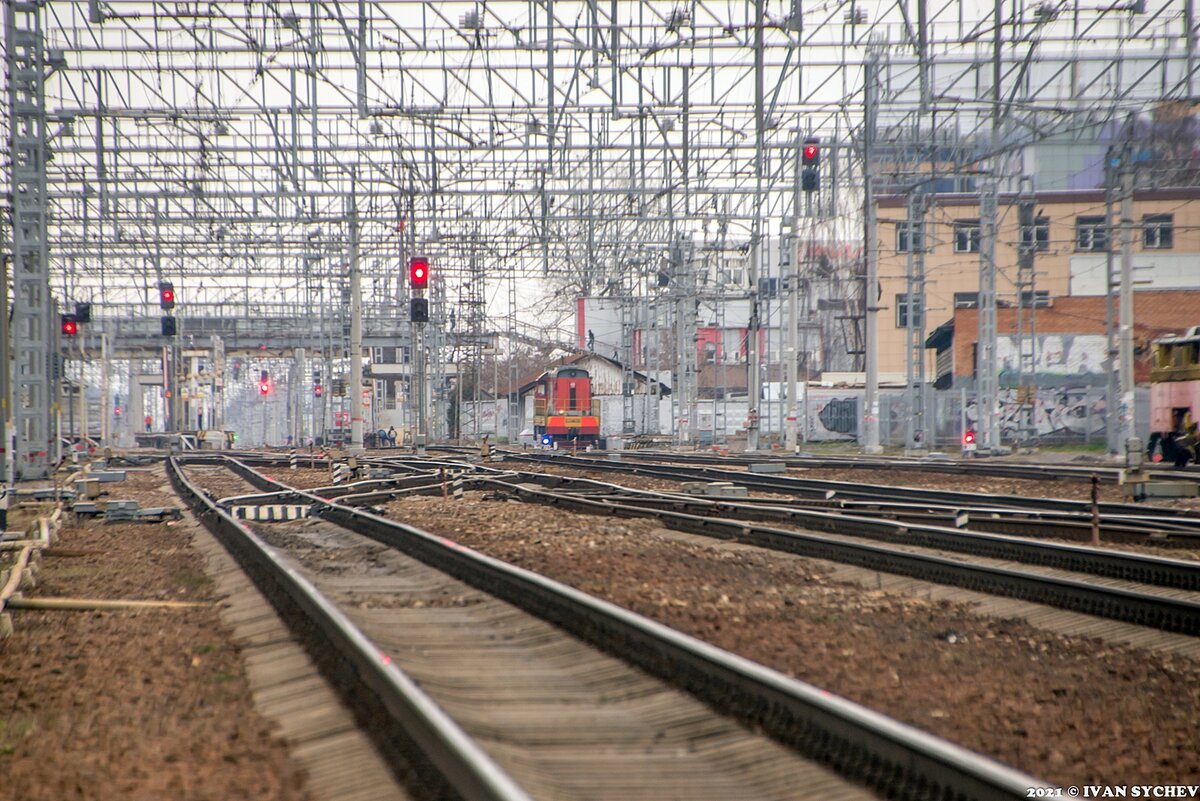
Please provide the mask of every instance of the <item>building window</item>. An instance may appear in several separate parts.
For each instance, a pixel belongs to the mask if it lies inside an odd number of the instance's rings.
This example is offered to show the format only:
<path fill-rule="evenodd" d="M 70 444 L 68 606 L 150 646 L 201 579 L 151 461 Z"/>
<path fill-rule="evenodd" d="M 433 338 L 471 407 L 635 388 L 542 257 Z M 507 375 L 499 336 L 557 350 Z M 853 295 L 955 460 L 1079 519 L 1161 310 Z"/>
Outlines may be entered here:
<path fill-rule="evenodd" d="M 1108 247 L 1108 234 L 1106 222 L 1104 216 L 1081 216 L 1076 218 L 1076 249 L 1080 251 L 1106 251 Z"/>
<path fill-rule="evenodd" d="M 1036 290 L 1032 292 L 1025 290 L 1020 293 L 1019 303 L 1022 307 L 1027 308 L 1033 307 L 1040 308 L 1045 308 L 1051 306 L 1050 294 L 1048 290 Z"/>
<path fill-rule="evenodd" d="M 1142 222 L 1143 242 L 1143 247 L 1147 249 L 1171 249 L 1173 245 L 1173 214 L 1156 214 L 1154 215 L 1145 215 Z"/>
<path fill-rule="evenodd" d="M 1049 250 L 1050 236 L 1050 228 L 1049 217 L 1036 217 L 1032 226 L 1021 226 L 1020 237 L 1020 244 L 1026 247 L 1033 243 L 1036 251 L 1044 252 Z"/>
<path fill-rule="evenodd" d="M 896 252 L 917 252 L 923 250 L 923 234 L 920 224 L 915 222 L 897 222 L 896 227 Z"/>
<path fill-rule="evenodd" d="M 977 308 L 979 300 L 979 292 L 956 292 L 954 295 L 954 308 Z"/>
<path fill-rule="evenodd" d="M 975 253 L 980 251 L 980 224 L 978 219 L 973 220 L 957 220 L 954 224 L 954 252 L 959 253 Z"/>
<path fill-rule="evenodd" d="M 909 323 L 908 304 L 908 298 L 907 293 L 896 294 L 896 326 L 899 328 L 907 328 Z M 912 325 L 919 326 L 921 322 L 921 297 L 915 294 L 912 299 L 912 306 L 913 310 L 912 321 Z"/>

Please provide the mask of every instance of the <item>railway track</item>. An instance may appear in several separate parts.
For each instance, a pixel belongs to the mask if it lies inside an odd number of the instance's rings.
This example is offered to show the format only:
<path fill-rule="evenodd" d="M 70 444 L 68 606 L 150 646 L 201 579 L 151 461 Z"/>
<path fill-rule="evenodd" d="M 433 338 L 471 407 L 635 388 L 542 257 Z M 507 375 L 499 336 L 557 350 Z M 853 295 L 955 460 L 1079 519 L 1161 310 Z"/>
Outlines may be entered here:
<path fill-rule="evenodd" d="M 617 460 L 532 453 L 506 453 L 505 458 L 513 461 L 554 465 L 559 467 L 631 474 L 674 481 L 728 481 L 754 491 L 787 495 L 804 500 L 856 504 L 860 508 L 891 505 L 911 509 L 916 505 L 924 509 L 971 513 L 975 511 L 982 516 L 1013 515 L 1014 525 L 1033 526 L 1038 524 L 1025 522 L 1038 519 L 1061 523 L 1090 521 L 1093 507 L 1087 502 L 1063 499 L 1000 495 L 881 485 L 853 484 L 785 475 L 752 473 L 747 471 L 653 463 L 628 463 L 624 454 Z M 1097 509 L 1101 517 L 1101 525 L 1117 530 L 1139 530 L 1169 538 L 1200 537 L 1200 515 L 1188 510 L 1171 507 L 1148 507 L 1132 504 L 1100 503 Z M 1071 526 L 1062 525 L 1068 537 Z M 1004 522 L 990 524 L 1002 527 Z"/>
<path fill-rule="evenodd" d="M 230 466 L 271 501 L 287 495 L 313 508 L 321 519 L 307 524 L 327 561 L 336 525 L 389 547 L 371 555 L 366 576 L 339 564 L 329 594 L 373 603 L 362 615 L 347 609 L 365 632 L 379 634 L 366 641 L 368 667 L 379 669 L 381 652 L 420 678 L 420 684 L 447 709 L 464 715 L 460 729 L 482 744 L 516 786 L 533 797 L 663 798 L 683 792 L 690 798 L 796 797 L 798 787 L 809 788 L 811 798 L 862 797 L 861 788 L 845 783 L 846 776 L 892 798 L 1020 798 L 1035 781 L 1000 765 L 565 586 L 327 496 L 288 487 L 232 461 Z M 176 471 L 177 484 L 241 552 L 253 537 Z M 546 658 L 566 659 L 568 676 L 593 676 L 591 686 L 563 694 L 564 669 L 547 674 Z M 260 555 L 250 560 L 279 588 L 289 581 L 283 560 Z M 803 757 L 729 724 L 729 714 L 803 753 Z M 669 742 L 670 763 L 654 764 L 655 743 L 677 731 L 688 747 Z M 721 710 L 720 715 L 660 684 L 667 680 Z M 653 725 L 629 739 L 628 722 L 637 710 Z M 600 692 L 610 706 L 588 713 L 581 703 Z M 564 651 L 583 647 L 560 632 L 566 630 L 589 643 L 586 654 L 564 657 Z M 468 651 L 482 643 L 504 643 L 504 654 Z M 404 491 L 432 491 L 413 475 Z M 590 795 L 578 795 L 580 780 L 588 783 Z M 371 576 L 385 581 L 381 588 L 366 585 Z M 658 678 L 650 679 L 626 666 L 632 664 Z M 490 624 L 511 626 L 503 631 L 478 628 Z M 466 625 L 467 612 L 482 613 Z M 355 639 L 344 633 L 328 642 Z"/>
<path fill-rule="evenodd" d="M 780 506 L 764 506 L 637 490 L 596 481 L 532 472 L 509 473 L 462 463 L 434 462 L 440 466 L 478 473 L 467 481 L 473 488 L 500 490 L 520 499 L 592 514 L 653 518 L 670 528 L 921 579 L 1174 632 L 1200 635 L 1200 563 L 948 528 Z M 344 504 L 371 505 L 408 493 L 442 493 L 442 479 L 428 473 L 390 482 L 361 482 L 348 487 L 321 489 L 322 496 L 338 495 Z M 787 529 L 745 522 L 770 514 L 792 525 Z M 402 459 L 391 462 L 418 471 L 422 463 Z M 284 486 L 264 479 L 265 485 L 279 492 Z"/>
<path fill-rule="evenodd" d="M 818 456 L 812 455 L 776 456 L 768 453 L 751 455 L 721 455 L 682 451 L 634 450 L 621 452 L 622 457 L 642 461 L 722 465 L 743 465 L 766 462 L 783 462 L 790 468 L 883 470 L 975 475 L 1029 479 L 1043 481 L 1090 481 L 1093 474 L 1106 483 L 1119 483 L 1121 468 L 1109 465 L 1043 464 L 1022 463 L 984 459 L 976 460 L 956 459 L 855 456 Z M 1195 482 L 1200 481 L 1200 468 L 1159 468 L 1147 463 L 1145 471 L 1151 480 Z"/>

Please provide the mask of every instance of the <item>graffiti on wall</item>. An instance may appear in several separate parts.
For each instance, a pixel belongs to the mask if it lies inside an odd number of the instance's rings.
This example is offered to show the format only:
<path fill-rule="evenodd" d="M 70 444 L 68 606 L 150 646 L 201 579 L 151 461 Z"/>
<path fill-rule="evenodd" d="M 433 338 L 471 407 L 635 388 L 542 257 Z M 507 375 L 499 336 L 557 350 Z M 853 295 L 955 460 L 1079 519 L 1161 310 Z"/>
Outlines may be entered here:
<path fill-rule="evenodd" d="M 1038 391 L 1033 404 L 1033 427 L 1038 437 L 1085 438 L 1092 435 L 1102 435 L 1105 428 L 1107 412 L 1102 390 L 1093 387 L 1069 386 L 1058 388 L 1046 388 Z M 999 392 L 1000 410 L 999 418 L 1002 436 L 1013 435 L 1024 427 L 1024 418 L 1029 408 L 1018 403 L 1016 390 L 1009 389 Z M 966 416 L 970 427 L 977 428 L 979 411 L 973 398 L 968 402 Z"/>
<path fill-rule="evenodd" d="M 1037 336 L 1038 347 L 1035 355 L 1034 374 L 1042 376 L 1096 376 L 1104 373 L 1105 350 L 1105 339 L 1104 335 L 1080 334 L 1049 334 Z M 997 342 L 997 354 L 1002 374 L 1017 374 L 1020 368 L 1017 338 L 1013 336 L 999 336 Z"/>
<path fill-rule="evenodd" d="M 1072 385 L 1039 389 L 1033 403 L 1033 425 L 1037 437 L 1066 440 L 1083 440 L 1093 437 L 1102 437 L 1106 423 L 1106 409 L 1102 388 Z M 809 441 L 853 440 L 857 438 L 864 394 L 862 390 L 812 389 L 810 393 L 807 424 Z M 906 419 L 904 392 L 891 390 L 881 392 L 881 435 L 886 443 L 903 441 Z M 957 391 L 933 393 L 933 410 L 937 418 L 937 433 L 951 442 L 957 442 L 960 428 L 959 403 L 961 396 Z M 999 418 L 1002 437 L 1013 438 L 1022 427 L 1027 408 L 1018 403 L 1015 388 L 999 392 Z M 974 397 L 967 400 L 966 416 L 969 427 L 978 429 L 978 411 Z"/>
<path fill-rule="evenodd" d="M 813 389 L 809 391 L 807 424 L 808 428 L 808 441 L 851 440 L 857 438 L 859 419 L 859 410 L 863 395 L 862 390 L 829 390 Z"/>

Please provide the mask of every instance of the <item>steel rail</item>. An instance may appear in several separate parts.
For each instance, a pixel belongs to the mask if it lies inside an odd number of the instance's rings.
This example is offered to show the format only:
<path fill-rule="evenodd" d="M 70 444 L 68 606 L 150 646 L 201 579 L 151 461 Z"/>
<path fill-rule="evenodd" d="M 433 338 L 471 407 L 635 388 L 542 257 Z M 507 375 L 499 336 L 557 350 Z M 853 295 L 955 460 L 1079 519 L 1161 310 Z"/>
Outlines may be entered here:
<path fill-rule="evenodd" d="M 997 507 L 834 499 L 792 499 L 783 504 L 777 498 L 747 497 L 735 501 L 740 507 L 777 508 L 808 508 L 871 517 L 1017 535 L 1082 540 L 1090 539 L 1092 532 L 1091 513 L 1028 511 Z M 1101 516 L 1100 533 L 1107 541 L 1161 546 L 1194 547 L 1200 545 L 1200 529 L 1171 519 L 1115 516 Z M 705 496 L 680 496 L 694 501 L 704 500 Z"/>
<path fill-rule="evenodd" d="M 985 494 L 868 484 L 848 484 L 844 482 L 755 473 L 701 466 L 694 467 L 664 464 L 638 465 L 592 458 L 555 455 L 505 453 L 506 458 L 534 463 L 546 463 L 576 469 L 624 472 L 673 480 L 732 481 L 748 488 L 770 492 L 782 492 L 803 497 L 839 497 L 869 500 L 924 501 L 941 505 L 1001 507 L 1020 510 L 1090 512 L 1092 506 L 1087 502 L 1062 499 Z M 1100 503 L 1098 508 L 1102 514 L 1127 516 L 1148 519 L 1159 517 L 1172 522 L 1193 522 L 1200 531 L 1200 517 L 1189 511 L 1167 507 L 1155 507 L 1153 516 L 1147 514 L 1146 507 L 1129 504 Z"/>
<path fill-rule="evenodd" d="M 1074 511 L 1019 509 L 998 505 L 925 501 L 904 501 L 880 499 L 850 499 L 838 496 L 848 493 L 839 491 L 809 498 L 798 498 L 788 503 L 869 517 L 943 526 L 1019 536 L 1089 540 L 1092 532 L 1091 511 L 1087 504 Z M 1191 547 L 1200 544 L 1200 518 L 1176 516 L 1164 517 L 1146 513 L 1144 508 L 1135 507 L 1137 514 L 1101 514 L 1099 531 L 1106 540 L 1130 544 L 1147 544 L 1159 547 Z M 445 460 L 385 456 L 359 458 L 366 465 L 422 471 L 434 466 L 457 470 L 480 470 L 479 465 Z M 744 498 L 737 501 L 742 506 L 782 506 L 778 500 L 767 498 Z M 251 454 L 246 463 L 276 465 L 279 457 L 265 457 L 261 454 Z M 756 474 L 738 472 L 736 481 L 743 485 Z M 616 492 L 645 492 L 617 485 L 608 485 Z M 325 489 L 333 496 L 343 495 L 347 490 L 331 487 Z M 973 497 L 989 500 L 997 496 L 978 495 Z M 468 449 L 444 448 L 454 452 Z M 695 502 L 697 496 L 684 496 Z M 530 477 L 547 474 L 529 473 Z"/>
<path fill-rule="evenodd" d="M 388 545 L 564 629 L 587 642 L 696 695 L 722 711 L 760 727 L 765 733 L 848 777 L 860 780 L 893 799 L 1009 799 L 1026 797 L 1029 788 L 1040 786 L 1039 781 L 987 758 L 682 633 L 657 622 L 540 575 L 466 548 L 451 540 L 285 485 L 231 458 L 229 468 L 263 491 L 290 489 L 313 505 L 321 517 Z"/>
<path fill-rule="evenodd" d="M 350 621 L 340 610 L 321 595 L 316 588 L 250 530 L 224 512 L 183 474 L 179 458 L 169 458 L 167 472 L 174 489 L 191 507 L 196 516 L 241 565 L 297 634 L 307 641 L 316 662 L 333 666 L 340 684 L 351 686 L 346 699 L 360 711 L 367 697 L 375 708 L 373 718 L 379 718 L 379 710 L 386 710 L 388 726 L 383 730 L 372 728 L 370 732 L 390 752 L 400 747 L 424 780 L 447 789 L 466 801 L 531 801 L 530 797 L 433 701 Z M 411 758 L 418 753 L 427 766 Z"/>
<path fill-rule="evenodd" d="M 1084 582 L 977 564 L 872 544 L 830 539 L 819 535 L 749 524 L 737 520 L 640 507 L 551 492 L 513 483 L 494 481 L 519 497 L 590 514 L 653 518 L 671 528 L 750 544 L 767 548 L 970 589 L 1185 634 L 1200 634 L 1200 603 L 1140 592 L 1093 585 Z M 866 537 L 903 536 L 915 543 L 952 530 L 933 527 L 909 527 L 887 521 L 832 515 L 826 525 Z M 805 525 L 818 527 L 810 518 Z M 974 535 L 994 538 L 1002 535 Z M 1197 568 L 1192 564 L 1193 581 Z M 1100 565 L 1103 554 L 1096 554 Z"/>
<path fill-rule="evenodd" d="M 648 516 L 662 517 L 657 512 L 679 512 L 689 517 L 711 517 L 714 512 L 731 522 L 736 519 L 760 519 L 765 514 L 819 531 L 959 552 L 981 557 L 1001 559 L 1191 591 L 1200 591 L 1200 562 L 1183 560 L 1061 543 L 1051 543 L 987 532 L 965 532 L 956 528 L 927 524 L 912 525 L 898 521 L 819 510 L 745 504 L 740 500 L 721 500 L 630 489 L 588 479 L 578 479 L 535 473 L 519 472 L 512 477 L 494 476 L 493 481 L 534 483 L 552 490 L 564 485 L 608 492 L 621 488 L 630 494 L 618 498 L 572 494 L 596 505 L 611 504 L 619 509 L 633 504 L 648 508 Z"/>
<path fill-rule="evenodd" d="M 1092 475 L 1097 475 L 1105 482 L 1118 483 L 1121 469 L 1108 465 L 1085 466 L 1079 465 L 1044 465 L 980 460 L 976 461 L 837 456 L 776 456 L 768 454 L 749 456 L 738 455 L 722 456 L 698 453 L 649 450 L 621 451 L 622 458 L 659 461 L 692 462 L 706 464 L 743 464 L 769 462 L 782 462 L 791 468 L 870 469 L 981 475 L 1042 480 L 1070 480 L 1089 481 Z M 1200 481 L 1200 470 L 1166 470 L 1149 467 L 1144 471 L 1155 480 L 1188 481 Z"/>

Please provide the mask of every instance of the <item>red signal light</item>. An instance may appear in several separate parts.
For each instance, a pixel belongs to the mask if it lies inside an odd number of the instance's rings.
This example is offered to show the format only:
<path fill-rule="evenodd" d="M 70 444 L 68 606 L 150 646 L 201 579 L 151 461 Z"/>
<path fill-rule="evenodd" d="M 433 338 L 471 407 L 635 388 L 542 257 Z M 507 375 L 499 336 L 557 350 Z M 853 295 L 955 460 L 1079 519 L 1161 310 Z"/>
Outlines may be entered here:
<path fill-rule="evenodd" d="M 415 289 L 422 289 L 427 287 L 429 279 L 429 262 L 427 258 L 421 257 L 412 257 L 409 262 L 410 282 L 411 287 Z"/>
<path fill-rule="evenodd" d="M 319 398 L 322 397 L 323 391 L 322 385 L 318 384 L 314 386 L 314 396 Z"/>
<path fill-rule="evenodd" d="M 963 435 L 963 443 L 969 445 L 975 443 L 975 432 L 968 430 Z"/>
<path fill-rule="evenodd" d="M 269 381 L 260 381 L 260 394 L 265 395 L 269 394 L 271 386 Z"/>
<path fill-rule="evenodd" d="M 78 332 L 78 324 L 75 318 L 70 315 L 63 315 L 61 319 L 61 331 L 63 336 L 70 337 L 76 336 Z"/>
<path fill-rule="evenodd" d="M 175 305 L 176 299 L 172 281 L 162 281 L 159 283 L 160 303 L 160 307 L 165 310 L 171 310 Z"/>
<path fill-rule="evenodd" d="M 819 164 L 820 156 L 820 151 L 819 140 L 815 137 L 808 137 L 803 141 L 802 152 L 802 162 L 805 167 L 814 167 Z"/>

